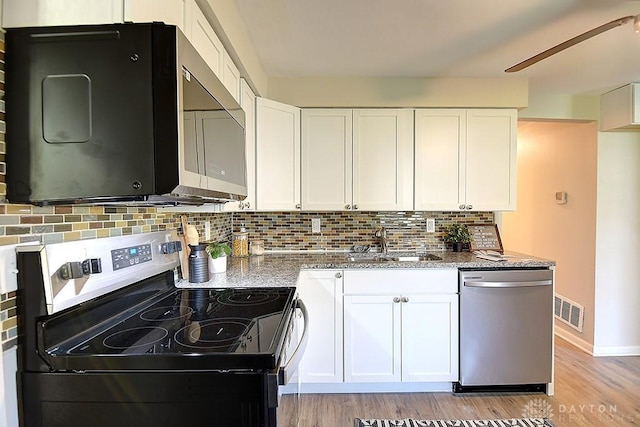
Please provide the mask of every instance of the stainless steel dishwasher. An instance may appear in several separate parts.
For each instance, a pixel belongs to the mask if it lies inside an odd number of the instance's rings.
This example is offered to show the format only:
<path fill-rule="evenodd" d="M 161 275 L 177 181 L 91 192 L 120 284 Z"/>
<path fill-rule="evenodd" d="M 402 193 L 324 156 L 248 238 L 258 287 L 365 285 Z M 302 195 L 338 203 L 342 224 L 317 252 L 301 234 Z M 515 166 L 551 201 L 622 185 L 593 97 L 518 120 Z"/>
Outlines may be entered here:
<path fill-rule="evenodd" d="M 546 269 L 526 269 L 522 270 L 505 269 L 484 271 L 460 271 L 460 376 L 459 382 L 454 384 L 454 392 L 492 391 L 505 390 L 546 391 L 546 385 L 552 381 L 553 302 L 553 271 Z"/>

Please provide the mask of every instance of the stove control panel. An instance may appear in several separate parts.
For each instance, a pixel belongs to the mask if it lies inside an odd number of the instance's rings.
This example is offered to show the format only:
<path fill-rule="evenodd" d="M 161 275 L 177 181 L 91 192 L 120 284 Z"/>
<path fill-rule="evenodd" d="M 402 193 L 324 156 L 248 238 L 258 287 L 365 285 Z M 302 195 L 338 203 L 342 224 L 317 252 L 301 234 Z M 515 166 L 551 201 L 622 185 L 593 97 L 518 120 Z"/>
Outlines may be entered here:
<path fill-rule="evenodd" d="M 141 245 L 111 250 L 111 254 L 113 269 L 114 271 L 147 262 L 152 261 L 152 253 L 151 244 L 144 244 Z"/>

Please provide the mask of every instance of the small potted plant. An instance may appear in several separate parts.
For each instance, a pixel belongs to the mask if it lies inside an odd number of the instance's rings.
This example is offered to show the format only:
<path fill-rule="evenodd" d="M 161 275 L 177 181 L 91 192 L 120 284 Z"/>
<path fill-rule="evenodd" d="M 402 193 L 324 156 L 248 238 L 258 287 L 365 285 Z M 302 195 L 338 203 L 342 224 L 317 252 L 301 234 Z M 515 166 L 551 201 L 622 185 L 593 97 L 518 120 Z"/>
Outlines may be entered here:
<path fill-rule="evenodd" d="M 213 274 L 225 272 L 227 267 L 227 255 L 231 255 L 231 249 L 227 243 L 223 242 L 216 243 L 209 243 L 206 250 L 209 255 L 209 272 Z"/>
<path fill-rule="evenodd" d="M 444 241 L 452 244 L 453 250 L 455 252 L 461 252 L 464 245 L 471 242 L 470 235 L 467 226 L 463 224 L 453 224 L 446 229 Z"/>

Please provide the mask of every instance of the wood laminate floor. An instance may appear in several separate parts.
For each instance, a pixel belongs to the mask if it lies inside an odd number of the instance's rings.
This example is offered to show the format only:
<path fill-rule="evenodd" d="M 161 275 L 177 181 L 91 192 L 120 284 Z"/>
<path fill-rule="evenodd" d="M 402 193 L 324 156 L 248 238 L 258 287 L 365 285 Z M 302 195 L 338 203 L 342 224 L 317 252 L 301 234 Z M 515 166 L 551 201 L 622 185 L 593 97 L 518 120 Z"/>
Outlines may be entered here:
<path fill-rule="evenodd" d="M 517 393 L 503 394 L 404 393 L 364 394 L 301 394 L 300 427 L 353 427 L 354 417 L 400 419 L 409 417 L 420 419 L 474 419 L 511 418 L 546 414 L 557 427 L 572 426 L 640 426 L 640 357 L 593 357 L 556 336 L 555 383 L 555 395 Z M 289 395 L 282 399 L 292 399 Z"/>

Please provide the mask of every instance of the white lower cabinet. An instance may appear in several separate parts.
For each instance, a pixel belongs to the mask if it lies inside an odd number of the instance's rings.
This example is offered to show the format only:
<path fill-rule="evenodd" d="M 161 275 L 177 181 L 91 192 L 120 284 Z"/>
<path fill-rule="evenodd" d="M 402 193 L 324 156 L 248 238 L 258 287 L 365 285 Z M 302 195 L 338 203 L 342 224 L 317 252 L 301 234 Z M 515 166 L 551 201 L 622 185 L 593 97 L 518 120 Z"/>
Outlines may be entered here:
<path fill-rule="evenodd" d="M 307 308 L 309 317 L 308 334 L 308 339 L 304 354 L 299 367 L 300 383 L 309 384 L 343 383 L 343 318 L 342 295 L 343 282 L 341 270 L 303 270 L 300 274 L 298 285 L 298 293 Z"/>
<path fill-rule="evenodd" d="M 402 297 L 408 300 L 401 303 L 401 310 L 402 342 L 401 346 L 402 362 L 402 381 L 415 382 L 448 381 L 458 381 L 458 294 L 413 294 Z"/>
<path fill-rule="evenodd" d="M 394 303 L 392 295 L 344 295 L 345 315 L 345 382 L 396 382 L 401 381 L 401 315 L 400 304 Z"/>
<path fill-rule="evenodd" d="M 458 380 L 458 314 L 457 269 L 407 270 L 384 270 L 349 270 L 344 272 L 344 382 L 358 383 L 409 382 L 450 382 Z"/>

